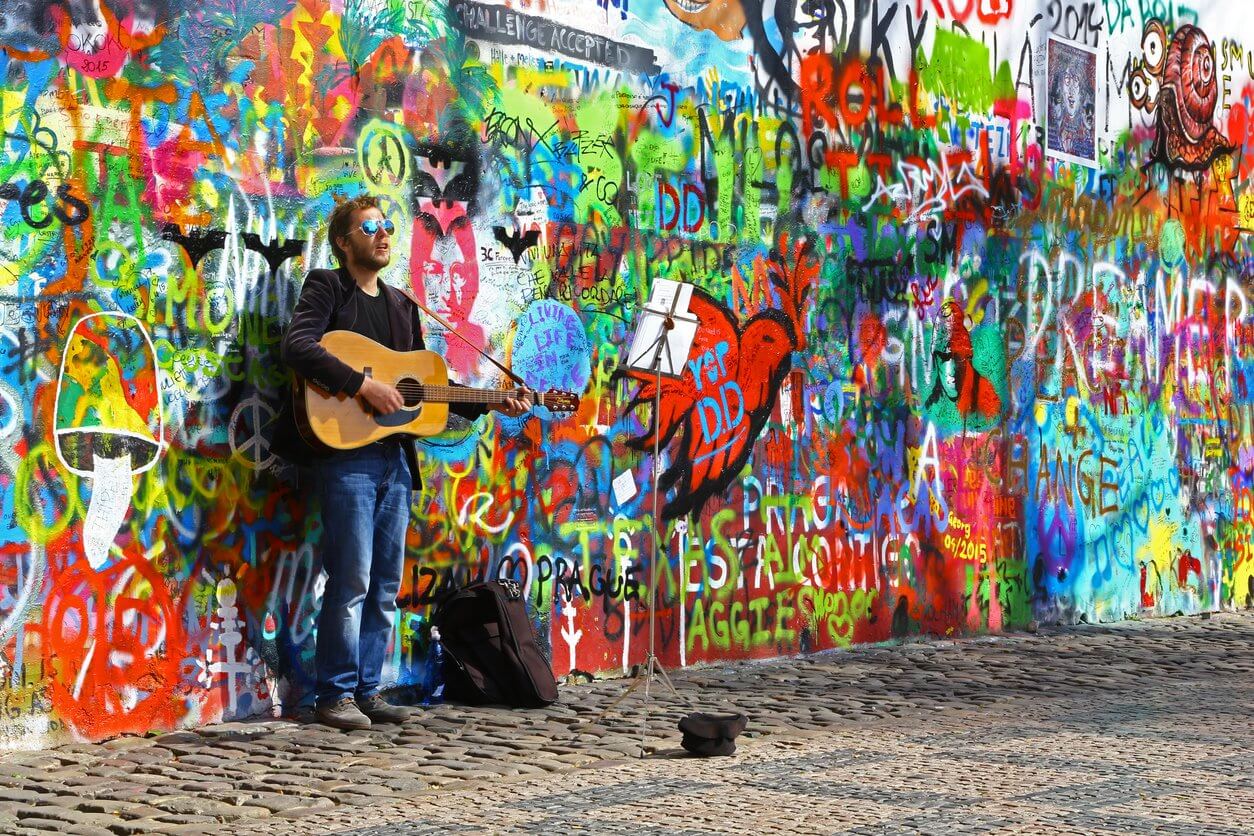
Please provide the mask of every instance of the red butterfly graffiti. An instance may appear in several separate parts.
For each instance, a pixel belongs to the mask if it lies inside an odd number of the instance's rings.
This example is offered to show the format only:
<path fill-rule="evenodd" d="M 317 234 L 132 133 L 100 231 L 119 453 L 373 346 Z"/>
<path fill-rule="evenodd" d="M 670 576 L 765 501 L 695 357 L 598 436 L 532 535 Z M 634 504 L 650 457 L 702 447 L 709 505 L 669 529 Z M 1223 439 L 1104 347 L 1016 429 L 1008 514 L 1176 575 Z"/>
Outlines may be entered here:
<path fill-rule="evenodd" d="M 674 519 L 695 511 L 698 515 L 710 497 L 723 493 L 741 471 L 778 398 L 783 379 L 791 366 L 791 351 L 803 345 L 800 324 L 805 299 L 818 273 L 818 263 L 807 241 L 790 248 L 783 240 L 766 265 L 771 284 L 779 290 L 783 309 L 760 310 L 741 329 L 726 308 L 700 289 L 694 289 L 689 308 L 700 323 L 681 378 L 662 378 L 660 411 L 645 434 L 628 442 L 629 447 L 651 451 L 656 432 L 665 448 L 682 428 L 682 439 L 676 457 L 659 479 L 659 489 L 669 496 L 662 511 L 662 519 Z M 657 378 L 635 371 L 627 373 L 642 383 L 626 410 L 655 402 Z M 784 254 L 789 254 L 793 270 L 784 269 Z"/>

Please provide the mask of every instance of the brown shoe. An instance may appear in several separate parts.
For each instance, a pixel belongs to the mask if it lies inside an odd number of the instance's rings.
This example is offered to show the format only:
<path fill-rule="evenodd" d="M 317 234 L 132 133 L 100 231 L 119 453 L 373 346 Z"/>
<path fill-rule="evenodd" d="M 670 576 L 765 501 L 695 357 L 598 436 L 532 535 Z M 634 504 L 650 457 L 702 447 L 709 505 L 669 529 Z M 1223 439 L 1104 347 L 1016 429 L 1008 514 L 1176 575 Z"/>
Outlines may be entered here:
<path fill-rule="evenodd" d="M 317 706 L 315 710 L 315 717 L 322 724 L 345 730 L 355 730 L 368 729 L 372 726 L 371 719 L 360 711 L 352 697 L 346 696 L 330 704 Z"/>
<path fill-rule="evenodd" d="M 373 723 L 394 724 L 403 723 L 410 715 L 410 710 L 404 707 L 393 705 L 387 702 L 378 693 L 364 698 L 357 698 L 356 705 L 365 716 Z"/>

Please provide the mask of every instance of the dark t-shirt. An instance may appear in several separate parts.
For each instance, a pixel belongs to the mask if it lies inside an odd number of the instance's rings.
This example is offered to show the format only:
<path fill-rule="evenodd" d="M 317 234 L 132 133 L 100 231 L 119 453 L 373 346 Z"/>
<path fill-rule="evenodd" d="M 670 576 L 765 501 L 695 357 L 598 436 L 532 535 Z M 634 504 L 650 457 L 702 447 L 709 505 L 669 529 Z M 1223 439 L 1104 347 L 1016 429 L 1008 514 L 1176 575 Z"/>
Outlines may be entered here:
<path fill-rule="evenodd" d="M 357 296 L 356 302 L 358 314 L 355 320 L 352 330 L 375 341 L 384 347 L 393 348 L 391 324 L 388 315 L 388 302 L 381 287 L 376 296 L 370 296 L 359 287 L 354 291 Z M 374 443 L 385 445 L 398 445 L 402 442 L 399 436 L 392 436 Z"/>
<path fill-rule="evenodd" d="M 360 287 L 355 290 L 357 296 L 356 304 L 359 313 L 352 330 L 388 348 L 392 348 L 392 332 L 388 314 L 388 302 L 381 287 L 377 296 L 367 295 Z"/>

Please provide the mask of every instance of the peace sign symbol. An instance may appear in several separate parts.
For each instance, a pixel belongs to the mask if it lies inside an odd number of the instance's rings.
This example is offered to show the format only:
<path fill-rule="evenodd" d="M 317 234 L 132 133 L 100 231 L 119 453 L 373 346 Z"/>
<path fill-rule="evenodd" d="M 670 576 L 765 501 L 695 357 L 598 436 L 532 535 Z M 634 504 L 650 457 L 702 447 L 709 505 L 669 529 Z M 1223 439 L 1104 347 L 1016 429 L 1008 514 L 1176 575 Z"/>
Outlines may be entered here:
<path fill-rule="evenodd" d="M 240 402 L 233 411 L 229 423 L 229 441 L 233 454 L 256 471 L 264 470 L 272 463 L 275 457 L 271 452 L 261 430 L 275 417 L 275 410 L 255 395 Z"/>
<path fill-rule="evenodd" d="M 397 134 L 394 127 L 376 120 L 365 129 L 358 143 L 359 155 L 364 172 L 368 181 L 383 190 L 390 190 L 398 187 L 405 181 L 408 166 L 406 150 L 401 138 Z"/>

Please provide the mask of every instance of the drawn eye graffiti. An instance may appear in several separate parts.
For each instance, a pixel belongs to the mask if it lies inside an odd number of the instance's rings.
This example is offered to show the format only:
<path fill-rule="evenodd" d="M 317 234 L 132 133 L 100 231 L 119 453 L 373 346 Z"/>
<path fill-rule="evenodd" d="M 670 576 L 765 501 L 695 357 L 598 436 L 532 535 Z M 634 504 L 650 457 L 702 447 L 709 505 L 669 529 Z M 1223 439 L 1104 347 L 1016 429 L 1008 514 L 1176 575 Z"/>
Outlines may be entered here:
<path fill-rule="evenodd" d="M 1129 89 L 1132 105 L 1137 108 L 1152 113 L 1157 106 L 1160 89 L 1160 84 L 1158 79 L 1141 68 L 1134 72 L 1129 81 Z"/>
<path fill-rule="evenodd" d="M 1135 67 L 1128 83 L 1128 89 L 1133 106 L 1152 114 L 1157 107 L 1166 60 L 1168 36 L 1164 25 L 1160 20 L 1153 20 L 1146 24 L 1141 43 L 1142 57 Z"/>
<path fill-rule="evenodd" d="M 1139 71 L 1134 74 L 1130 80 L 1130 91 L 1132 104 L 1138 108 L 1144 108 L 1146 104 L 1145 98 L 1147 89 L 1145 77 Z"/>
<path fill-rule="evenodd" d="M 1142 42 L 1142 47 L 1146 68 L 1152 73 L 1157 73 L 1161 71 L 1166 48 L 1166 36 L 1165 29 L 1161 21 L 1153 20 L 1147 26 Z"/>

